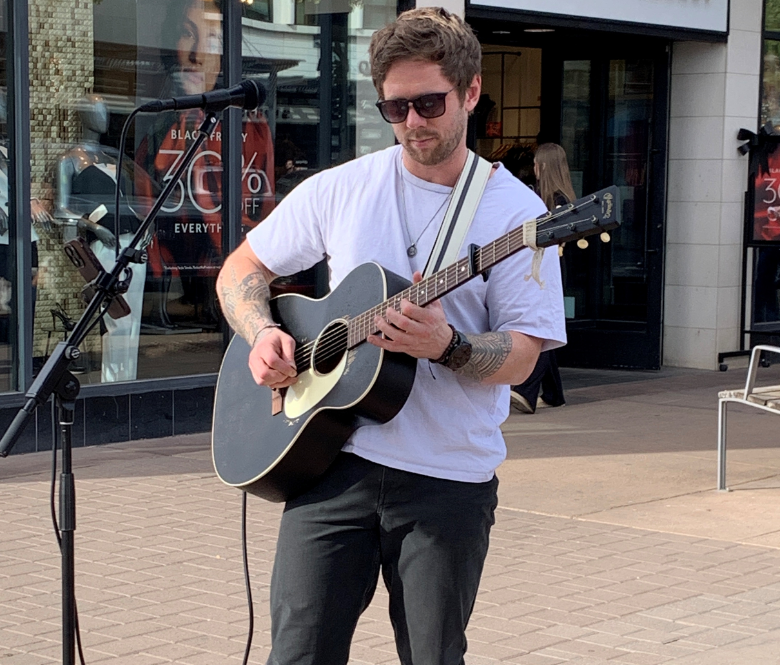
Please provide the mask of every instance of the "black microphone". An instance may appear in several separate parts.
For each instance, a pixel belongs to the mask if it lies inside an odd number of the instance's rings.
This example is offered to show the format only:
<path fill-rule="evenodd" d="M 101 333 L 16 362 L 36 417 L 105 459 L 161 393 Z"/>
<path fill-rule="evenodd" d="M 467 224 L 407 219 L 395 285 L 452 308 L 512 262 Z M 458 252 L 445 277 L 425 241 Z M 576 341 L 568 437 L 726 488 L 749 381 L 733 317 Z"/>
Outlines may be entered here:
<path fill-rule="evenodd" d="M 252 110 L 263 104 L 266 98 L 266 92 L 264 86 L 259 81 L 248 79 L 228 89 L 219 89 L 204 93 L 149 102 L 139 107 L 138 112 L 159 112 L 171 110 L 201 109 L 211 112 L 219 112 L 226 108 L 235 106 L 247 110 Z"/>

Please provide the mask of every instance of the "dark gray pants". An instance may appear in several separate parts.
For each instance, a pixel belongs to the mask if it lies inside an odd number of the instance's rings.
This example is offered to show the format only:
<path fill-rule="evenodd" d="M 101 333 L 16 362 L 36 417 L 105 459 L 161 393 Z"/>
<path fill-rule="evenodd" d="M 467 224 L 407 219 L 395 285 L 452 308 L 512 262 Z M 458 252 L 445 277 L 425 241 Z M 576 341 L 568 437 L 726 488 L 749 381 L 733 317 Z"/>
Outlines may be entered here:
<path fill-rule="evenodd" d="M 402 665 L 462 665 L 466 646 L 465 630 L 476 598 L 497 501 L 497 479 L 478 484 L 442 480 L 388 468 L 343 452 L 318 485 L 286 505 L 281 524 L 271 584 L 272 650 L 268 665 L 346 665 L 351 641 L 359 617 L 372 600 L 380 570 L 390 596 L 390 616 Z"/>

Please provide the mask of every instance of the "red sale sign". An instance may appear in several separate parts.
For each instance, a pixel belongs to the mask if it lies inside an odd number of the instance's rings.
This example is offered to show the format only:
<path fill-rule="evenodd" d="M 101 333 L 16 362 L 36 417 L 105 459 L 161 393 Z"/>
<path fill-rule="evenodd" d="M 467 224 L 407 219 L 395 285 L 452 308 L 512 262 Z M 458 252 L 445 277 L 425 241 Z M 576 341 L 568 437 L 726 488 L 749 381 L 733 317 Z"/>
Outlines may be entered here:
<path fill-rule="evenodd" d="M 755 183 L 754 215 L 753 220 L 753 241 L 780 241 L 780 150 L 776 150 L 767 155 L 767 161 L 768 169 L 758 168 Z"/>

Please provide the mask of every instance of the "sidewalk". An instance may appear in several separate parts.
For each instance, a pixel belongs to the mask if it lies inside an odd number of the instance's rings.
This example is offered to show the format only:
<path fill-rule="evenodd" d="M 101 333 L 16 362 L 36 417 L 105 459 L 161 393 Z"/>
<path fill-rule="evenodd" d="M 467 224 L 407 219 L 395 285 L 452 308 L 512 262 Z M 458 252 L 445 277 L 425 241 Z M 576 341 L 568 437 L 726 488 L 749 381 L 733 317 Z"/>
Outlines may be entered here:
<path fill-rule="evenodd" d="M 780 655 L 780 419 L 754 410 L 730 409 L 729 493 L 716 492 L 717 391 L 744 383 L 745 370 L 733 368 L 725 373 L 666 369 L 659 373 L 564 371 L 568 405 L 527 415 L 513 413 L 504 427 L 509 457 L 500 470 L 500 503 L 481 589 L 468 632 L 467 664 L 566 665 L 778 665 Z M 120 665 L 242 663 L 248 624 L 240 545 L 240 492 L 222 485 L 213 474 L 207 434 L 79 449 L 73 452 L 77 492 L 76 591 L 86 663 Z M 51 454 L 39 453 L 0 459 L 0 664 L 37 665 L 61 662 L 60 560 L 49 517 Z M 264 663 L 269 651 L 268 587 L 281 506 L 248 498 L 249 565 L 256 611 L 251 664 Z M 397 663 L 382 585 L 359 623 L 350 663 Z M 780 366 L 760 373 L 780 383 Z"/>

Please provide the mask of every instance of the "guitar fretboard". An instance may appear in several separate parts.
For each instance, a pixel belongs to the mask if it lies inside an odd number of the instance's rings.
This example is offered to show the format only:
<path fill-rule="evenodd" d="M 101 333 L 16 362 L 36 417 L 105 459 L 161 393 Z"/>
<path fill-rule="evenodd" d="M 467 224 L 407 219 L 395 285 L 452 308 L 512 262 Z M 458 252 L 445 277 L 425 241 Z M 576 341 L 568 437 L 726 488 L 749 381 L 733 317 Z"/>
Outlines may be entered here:
<path fill-rule="evenodd" d="M 518 228 L 490 243 L 474 251 L 472 268 L 470 257 L 465 257 L 457 262 L 398 293 L 387 300 L 355 317 L 349 322 L 348 341 L 348 348 L 353 348 L 366 340 L 369 335 L 379 332 L 375 322 L 375 316 L 383 316 L 389 307 L 400 312 L 400 303 L 404 299 L 422 307 L 449 293 L 461 285 L 479 275 L 501 261 L 524 248 L 522 228 Z"/>
<path fill-rule="evenodd" d="M 522 225 L 486 245 L 474 249 L 470 256 L 466 257 L 407 288 L 385 301 L 349 320 L 347 334 L 347 348 L 351 349 L 364 342 L 369 335 L 379 332 L 375 322 L 376 316 L 383 316 L 389 307 L 400 313 L 400 303 L 404 299 L 422 307 L 438 299 L 512 255 L 525 248 Z M 605 189 L 538 217 L 537 221 L 535 244 L 540 248 L 580 238 L 602 230 L 607 230 L 617 227 L 620 222 L 614 217 L 620 194 L 614 185 Z"/>

